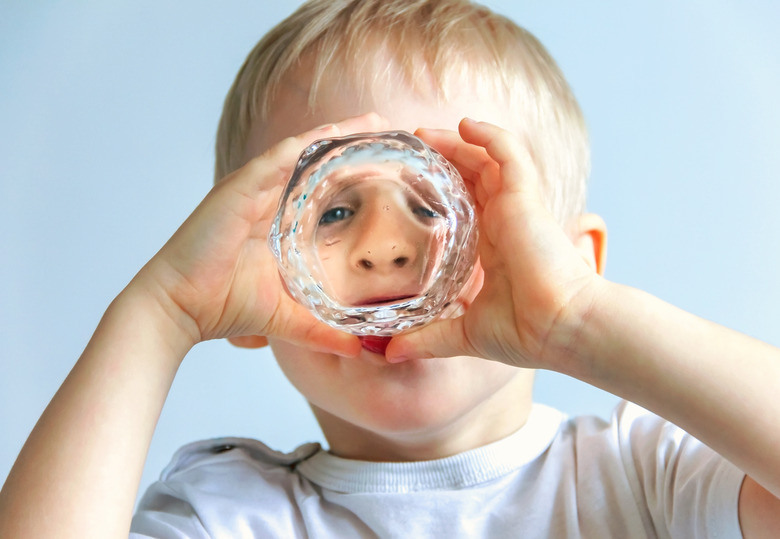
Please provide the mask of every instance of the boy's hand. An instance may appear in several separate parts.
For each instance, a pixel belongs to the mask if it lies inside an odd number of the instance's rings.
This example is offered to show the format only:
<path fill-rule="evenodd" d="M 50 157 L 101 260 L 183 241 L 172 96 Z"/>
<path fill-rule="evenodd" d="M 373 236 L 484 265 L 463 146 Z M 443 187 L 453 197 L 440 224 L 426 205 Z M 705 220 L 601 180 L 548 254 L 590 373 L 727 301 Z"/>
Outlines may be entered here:
<path fill-rule="evenodd" d="M 544 205 L 540 196 L 538 170 L 526 146 L 510 133 L 492 125 L 465 119 L 459 126 L 460 134 L 441 130 L 421 130 L 416 133 L 457 167 L 475 197 L 480 230 L 479 255 L 484 274 L 484 285 L 463 315 L 454 319 L 440 321 L 416 332 L 396 337 L 390 342 L 386 354 L 390 361 L 424 357 L 474 356 L 497 360 L 517 366 L 554 368 L 560 352 L 570 348 L 580 319 L 586 314 L 590 300 L 598 290 L 600 279 Z"/>
<path fill-rule="evenodd" d="M 229 337 L 253 339 L 257 346 L 265 344 L 268 335 L 320 350 L 350 356 L 359 354 L 360 344 L 356 337 L 327 327 L 289 297 L 281 284 L 276 263 L 267 245 L 267 237 L 282 190 L 294 167 L 300 152 L 314 140 L 359 132 L 383 130 L 387 121 L 375 114 L 368 114 L 314 130 L 284 140 L 219 182 L 161 250 L 141 271 L 130 286 L 152 294 L 192 345 L 203 340 Z"/>

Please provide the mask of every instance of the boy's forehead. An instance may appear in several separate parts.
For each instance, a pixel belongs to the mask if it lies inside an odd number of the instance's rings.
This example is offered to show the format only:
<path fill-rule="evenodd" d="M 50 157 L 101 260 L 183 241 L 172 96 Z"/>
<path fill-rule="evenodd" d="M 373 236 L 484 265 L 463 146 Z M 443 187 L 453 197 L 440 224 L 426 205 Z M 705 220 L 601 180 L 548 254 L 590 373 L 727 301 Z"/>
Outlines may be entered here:
<path fill-rule="evenodd" d="M 362 77 L 346 77 L 326 72 L 319 83 L 313 105 L 310 101 L 311 71 L 305 63 L 282 79 L 278 93 L 271 103 L 266 121 L 253 123 L 247 142 L 246 159 L 254 157 L 286 137 L 295 135 L 323 124 L 333 123 L 368 112 L 376 112 L 389 120 L 391 129 L 413 132 L 419 127 L 456 129 L 459 121 L 466 116 L 506 126 L 508 104 L 497 96 L 486 97 L 474 81 L 452 84 L 445 99 L 432 83 L 412 88 L 399 76 L 386 82 L 369 74 Z M 419 76 L 431 77 L 428 73 Z"/>

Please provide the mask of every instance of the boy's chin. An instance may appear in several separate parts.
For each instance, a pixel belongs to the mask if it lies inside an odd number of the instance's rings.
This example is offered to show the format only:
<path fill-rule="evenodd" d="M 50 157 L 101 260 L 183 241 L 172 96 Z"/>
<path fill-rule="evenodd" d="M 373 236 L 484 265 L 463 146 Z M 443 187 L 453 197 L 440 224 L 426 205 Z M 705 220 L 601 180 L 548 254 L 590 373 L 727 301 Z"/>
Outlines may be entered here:
<path fill-rule="evenodd" d="M 449 445 L 451 436 L 457 430 L 453 427 L 460 423 L 453 407 L 444 410 L 440 399 L 436 404 L 419 402 L 367 403 L 359 413 L 341 417 L 313 406 L 314 413 L 333 451 L 341 456 L 363 460 L 411 460 L 432 459 L 446 456 L 441 446 Z"/>
<path fill-rule="evenodd" d="M 525 378 L 520 370 L 495 362 L 466 357 L 420 359 L 394 364 L 387 361 L 384 356 L 363 349 L 357 358 L 343 358 L 327 354 L 314 353 L 287 343 L 271 341 L 277 361 L 287 377 L 310 404 L 329 443 L 336 453 L 355 458 L 380 458 L 371 453 L 382 453 L 383 444 L 394 450 L 416 447 L 432 449 L 426 456 L 433 459 L 440 456 L 434 449 L 444 444 L 452 450 L 453 441 L 470 441 L 456 444 L 461 448 L 495 438 L 492 425 L 497 422 L 512 421 L 514 430 L 520 426 L 513 419 L 519 404 L 530 398 L 530 386 L 519 378 Z M 370 445 L 371 451 L 350 452 L 350 447 L 360 447 Z M 463 439 L 463 432 L 470 434 Z M 424 458 L 421 453 L 415 458 Z"/>
<path fill-rule="evenodd" d="M 313 410 L 333 452 L 338 456 L 360 460 L 385 461 L 414 461 L 439 459 L 476 448 L 504 437 L 522 426 L 523 419 L 517 414 L 517 422 L 506 416 L 496 421 L 497 414 L 480 413 L 479 409 L 484 407 L 485 402 L 473 395 L 454 395 L 434 390 L 426 395 L 408 395 L 408 399 L 400 400 L 376 398 L 344 413 L 331 413 L 313 406 Z M 515 403 L 510 409 L 518 410 L 522 408 Z"/>

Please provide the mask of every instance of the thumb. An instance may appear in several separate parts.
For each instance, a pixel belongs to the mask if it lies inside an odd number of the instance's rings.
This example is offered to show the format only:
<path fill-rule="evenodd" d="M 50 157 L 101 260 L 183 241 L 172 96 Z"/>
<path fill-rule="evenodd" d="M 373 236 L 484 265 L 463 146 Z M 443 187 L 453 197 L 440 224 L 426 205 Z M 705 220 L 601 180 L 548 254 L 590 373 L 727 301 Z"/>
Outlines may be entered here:
<path fill-rule="evenodd" d="M 362 349 L 359 339 L 354 335 L 333 328 L 318 320 L 303 307 L 289 298 L 285 298 L 286 307 L 290 311 L 284 311 L 286 315 L 279 317 L 279 322 L 267 332 L 268 337 L 272 336 L 318 352 L 334 354 L 345 357 L 356 357 Z"/>
<path fill-rule="evenodd" d="M 335 354 L 344 357 L 349 357 L 353 358 L 358 356 L 362 348 L 360 341 L 356 336 L 334 329 L 324 324 L 318 322 L 308 331 L 306 339 L 297 344 L 305 345 L 317 351 L 326 353 Z"/>
<path fill-rule="evenodd" d="M 464 316 L 458 318 L 441 320 L 433 323 L 416 331 L 395 336 L 391 339 L 385 352 L 386 359 L 393 364 L 413 359 L 441 357 L 450 357 L 462 355 L 477 356 L 474 348 L 469 341 L 465 331 Z"/>

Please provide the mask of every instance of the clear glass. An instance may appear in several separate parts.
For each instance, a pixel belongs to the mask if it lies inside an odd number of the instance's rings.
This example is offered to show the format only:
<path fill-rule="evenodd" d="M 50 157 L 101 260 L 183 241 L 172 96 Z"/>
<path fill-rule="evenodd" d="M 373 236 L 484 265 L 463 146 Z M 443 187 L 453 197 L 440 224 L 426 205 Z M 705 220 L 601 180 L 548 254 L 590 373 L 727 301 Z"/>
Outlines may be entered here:
<path fill-rule="evenodd" d="M 361 336 L 388 336 L 429 322 L 449 311 L 473 270 L 477 237 L 473 202 L 458 171 L 437 152 L 409 133 L 398 131 L 355 135 L 317 141 L 304 150 L 281 198 L 279 208 L 269 235 L 269 244 L 278 262 L 282 277 L 291 295 L 323 321 L 336 328 Z"/>

